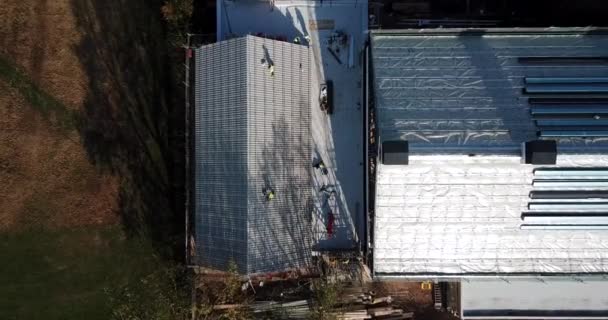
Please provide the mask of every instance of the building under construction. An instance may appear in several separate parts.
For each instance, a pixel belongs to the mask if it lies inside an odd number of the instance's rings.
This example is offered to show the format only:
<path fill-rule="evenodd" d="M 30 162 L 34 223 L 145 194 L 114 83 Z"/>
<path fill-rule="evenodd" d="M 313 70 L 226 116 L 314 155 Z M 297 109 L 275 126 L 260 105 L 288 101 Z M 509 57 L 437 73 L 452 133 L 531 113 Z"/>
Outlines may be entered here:
<path fill-rule="evenodd" d="M 371 173 L 372 234 L 370 247 L 373 272 L 377 279 L 426 279 L 458 281 L 449 284 L 457 287 L 457 296 L 448 307 L 463 318 L 608 318 L 608 302 L 597 294 L 608 289 L 604 278 L 608 271 L 608 124 L 608 35 L 600 29 L 505 29 L 471 30 L 452 29 L 376 31 L 371 33 L 369 57 L 370 107 L 376 128 L 377 165 Z"/>
<path fill-rule="evenodd" d="M 320 187 L 328 178 L 309 172 L 311 156 L 320 145 L 340 200 L 344 215 L 354 220 L 361 205 L 364 217 L 355 248 L 360 249 L 376 280 L 436 281 L 436 304 L 464 319 L 608 319 L 608 231 L 608 31 L 590 28 L 496 29 L 441 29 L 367 30 L 366 1 L 302 2 L 267 2 L 218 1 L 218 40 L 251 33 L 307 39 L 305 46 L 250 37 L 228 40 L 196 50 L 196 198 L 196 263 L 222 269 L 234 260 L 242 273 L 277 271 L 309 264 L 311 217 L 320 212 L 310 208 L 312 187 Z M 320 114 L 316 103 L 319 81 L 333 80 L 336 111 L 330 116 Z M 350 36 L 339 58 L 329 45 L 336 32 Z M 262 191 L 272 186 L 277 198 L 269 202 Z M 364 192 L 339 192 L 362 184 Z M 389 18 L 399 6 L 389 3 Z M 327 247 L 338 248 L 329 237 Z"/>
<path fill-rule="evenodd" d="M 246 274 L 283 270 L 307 266 L 311 258 L 310 224 L 311 204 L 310 142 L 309 51 L 307 47 L 258 37 L 248 36 L 200 47 L 194 50 L 195 77 L 194 193 L 195 264 L 225 270 L 232 261 L 241 273 Z"/>

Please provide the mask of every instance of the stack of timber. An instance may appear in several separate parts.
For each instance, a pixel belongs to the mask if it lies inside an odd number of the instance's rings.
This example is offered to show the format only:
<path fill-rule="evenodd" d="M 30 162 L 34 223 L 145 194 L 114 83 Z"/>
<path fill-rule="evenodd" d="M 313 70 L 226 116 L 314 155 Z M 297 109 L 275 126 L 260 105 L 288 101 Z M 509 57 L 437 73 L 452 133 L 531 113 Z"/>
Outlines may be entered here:
<path fill-rule="evenodd" d="M 406 312 L 402 309 L 396 308 L 391 305 L 392 299 L 390 296 L 382 297 L 374 297 L 373 293 L 362 293 L 358 294 L 347 294 L 340 299 L 339 305 L 336 305 L 334 311 L 329 312 L 334 319 L 341 320 L 362 320 L 366 319 L 391 320 L 397 320 L 414 319 L 414 312 Z M 282 303 L 271 301 L 258 301 L 249 306 L 252 310 L 254 315 L 262 316 L 270 314 L 280 315 L 282 319 L 309 319 L 315 308 L 312 300 L 300 300 L 296 301 Z"/>
<path fill-rule="evenodd" d="M 335 318 L 339 320 L 354 320 L 373 319 L 392 320 L 396 320 L 413 319 L 413 312 L 405 312 L 401 309 L 397 309 L 390 306 L 385 307 L 369 308 L 368 309 L 364 308 L 357 310 L 348 311 L 341 313 L 336 313 Z"/>
<path fill-rule="evenodd" d="M 381 297 L 377 297 L 373 291 L 362 293 L 353 292 L 357 290 L 353 288 L 349 294 L 348 289 L 342 300 L 346 307 L 344 308 L 342 312 L 335 314 L 337 319 L 342 320 L 378 319 L 390 320 L 413 319 L 413 312 L 405 312 L 401 309 L 395 308 L 391 305 L 393 299 L 389 296 Z"/>

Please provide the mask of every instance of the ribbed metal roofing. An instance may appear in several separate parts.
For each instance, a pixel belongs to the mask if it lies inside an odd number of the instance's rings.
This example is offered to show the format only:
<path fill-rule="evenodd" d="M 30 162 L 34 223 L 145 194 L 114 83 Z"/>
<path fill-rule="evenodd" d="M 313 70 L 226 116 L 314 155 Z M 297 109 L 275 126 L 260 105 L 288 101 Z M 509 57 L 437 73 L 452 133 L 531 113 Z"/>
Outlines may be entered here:
<path fill-rule="evenodd" d="M 232 260 L 242 273 L 277 271 L 308 265 L 310 257 L 311 178 L 310 165 L 311 146 L 310 141 L 309 50 L 306 46 L 249 36 L 205 46 L 195 50 L 196 75 L 195 148 L 195 219 L 197 263 L 224 270 Z M 272 188 L 277 196 L 268 202 L 263 193 L 264 188 Z"/>

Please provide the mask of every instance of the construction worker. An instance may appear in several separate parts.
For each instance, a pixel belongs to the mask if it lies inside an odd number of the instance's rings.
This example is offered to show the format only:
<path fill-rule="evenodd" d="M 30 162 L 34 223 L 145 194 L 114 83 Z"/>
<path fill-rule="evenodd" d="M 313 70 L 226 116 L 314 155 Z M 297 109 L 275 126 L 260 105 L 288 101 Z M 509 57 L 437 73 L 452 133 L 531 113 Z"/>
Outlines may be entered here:
<path fill-rule="evenodd" d="M 275 194 L 272 188 L 267 187 L 262 190 L 265 197 L 267 201 L 270 201 L 274 199 L 275 198 Z"/>
<path fill-rule="evenodd" d="M 325 168 L 325 165 L 322 159 L 319 159 L 318 161 L 313 164 L 313 168 L 318 169 Z"/>
<path fill-rule="evenodd" d="M 333 187 L 332 186 L 324 185 L 319 189 L 319 192 L 327 193 L 329 195 L 335 194 L 336 192 L 335 190 L 331 190 L 329 189 Z"/>
<path fill-rule="evenodd" d="M 295 37 L 293 41 L 295 45 L 296 44 L 300 44 L 301 42 L 300 37 Z"/>
<path fill-rule="evenodd" d="M 312 165 L 316 169 L 320 169 L 322 174 L 325 175 L 329 174 L 328 173 L 328 171 L 322 159 L 319 160 L 319 161 Z"/>
<path fill-rule="evenodd" d="M 274 77 L 274 65 L 272 64 L 270 64 L 269 67 L 270 76 L 273 77 Z"/>

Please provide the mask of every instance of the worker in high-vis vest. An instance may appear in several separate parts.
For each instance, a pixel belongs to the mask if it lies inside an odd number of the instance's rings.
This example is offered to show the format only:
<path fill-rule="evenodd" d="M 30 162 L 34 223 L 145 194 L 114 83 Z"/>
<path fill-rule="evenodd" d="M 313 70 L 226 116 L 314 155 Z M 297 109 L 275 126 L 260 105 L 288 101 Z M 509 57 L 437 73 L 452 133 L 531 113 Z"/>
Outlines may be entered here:
<path fill-rule="evenodd" d="M 267 187 L 263 189 L 263 193 L 267 201 L 270 201 L 274 199 L 275 198 L 275 194 L 272 188 Z"/>
<path fill-rule="evenodd" d="M 318 169 L 320 169 L 322 174 L 325 175 L 329 174 L 328 173 L 328 171 L 322 159 L 319 160 L 319 161 L 314 164 L 313 163 L 313 168 Z"/>

